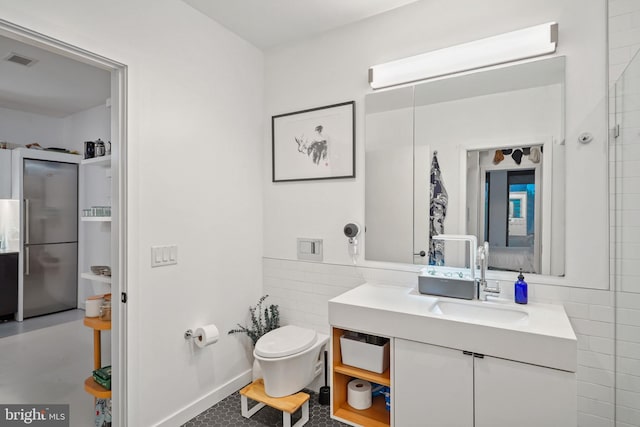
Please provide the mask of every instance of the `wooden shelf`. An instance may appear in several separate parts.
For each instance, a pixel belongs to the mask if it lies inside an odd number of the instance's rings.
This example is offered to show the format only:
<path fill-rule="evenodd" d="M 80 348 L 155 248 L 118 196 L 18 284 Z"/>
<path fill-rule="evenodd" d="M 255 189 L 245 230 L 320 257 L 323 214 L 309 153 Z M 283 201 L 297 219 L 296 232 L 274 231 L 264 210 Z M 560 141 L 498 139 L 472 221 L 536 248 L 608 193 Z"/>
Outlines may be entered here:
<path fill-rule="evenodd" d="M 382 374 L 375 373 L 370 371 L 346 365 L 339 364 L 339 365 L 334 364 L 333 368 L 335 372 L 353 377 L 355 377 L 382 385 L 389 386 L 391 385 L 390 376 L 390 370 L 388 369 Z"/>
<path fill-rule="evenodd" d="M 98 317 L 92 318 L 94 317 L 85 317 L 84 320 L 84 325 L 98 331 L 106 330 L 110 330 L 111 328 L 111 321 L 109 320 L 102 320 Z"/>
<path fill-rule="evenodd" d="M 111 162 L 111 155 L 105 155 L 107 156 L 102 156 L 86 159 L 81 160 L 81 165 L 96 165 L 109 166 Z"/>
<path fill-rule="evenodd" d="M 97 216 L 93 217 L 80 217 L 81 221 L 86 222 L 111 222 L 111 220 L 112 220 L 110 216 Z"/>
<path fill-rule="evenodd" d="M 96 398 L 103 399 L 110 399 L 112 394 L 111 390 L 108 390 L 101 386 L 100 384 L 96 383 L 93 377 L 88 377 L 84 383 L 84 387 L 85 391 L 92 395 Z"/>
<path fill-rule="evenodd" d="M 94 347 L 94 370 L 101 368 L 101 331 L 107 330 L 111 330 L 111 321 L 102 320 L 98 317 L 94 318 L 85 317 L 83 322 L 85 326 L 93 329 Z M 96 398 L 107 399 L 111 398 L 111 390 L 107 390 L 95 381 L 92 376 L 85 380 L 84 385 L 84 390 Z"/>
<path fill-rule="evenodd" d="M 384 396 L 376 396 L 372 402 L 372 406 L 365 410 L 358 410 L 353 408 L 345 402 L 335 411 L 334 415 L 348 421 L 368 427 L 386 427 L 390 426 L 390 411 L 387 411 Z"/>

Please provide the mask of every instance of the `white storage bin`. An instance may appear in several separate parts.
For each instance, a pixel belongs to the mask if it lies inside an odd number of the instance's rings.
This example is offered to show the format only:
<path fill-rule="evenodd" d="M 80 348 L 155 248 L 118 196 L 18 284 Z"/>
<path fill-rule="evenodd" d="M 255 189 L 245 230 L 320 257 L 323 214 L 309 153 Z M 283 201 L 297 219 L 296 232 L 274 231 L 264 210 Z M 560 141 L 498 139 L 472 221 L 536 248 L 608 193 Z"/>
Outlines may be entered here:
<path fill-rule="evenodd" d="M 356 340 L 347 338 L 346 339 L 343 334 L 340 338 L 342 364 L 351 366 L 378 373 L 382 373 L 389 368 L 390 360 L 390 342 L 388 341 L 383 345 L 370 344 Z"/>

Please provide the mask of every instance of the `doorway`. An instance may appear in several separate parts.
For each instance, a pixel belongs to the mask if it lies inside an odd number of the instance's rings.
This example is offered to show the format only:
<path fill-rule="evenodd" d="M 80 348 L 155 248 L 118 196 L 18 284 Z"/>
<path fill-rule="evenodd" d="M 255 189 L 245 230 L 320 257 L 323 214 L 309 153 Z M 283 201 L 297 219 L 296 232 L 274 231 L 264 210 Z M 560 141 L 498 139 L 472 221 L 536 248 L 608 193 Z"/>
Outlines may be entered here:
<path fill-rule="evenodd" d="M 83 67 L 88 67 L 107 76 L 108 96 L 103 105 L 94 107 L 105 112 L 111 152 L 107 163 L 107 156 L 93 160 L 85 158 L 83 140 L 72 140 L 67 147 L 36 141 L 30 141 L 48 149 L 41 153 L 64 149 L 65 153 L 77 151 L 80 172 L 78 202 L 78 308 L 84 310 L 84 297 L 101 290 L 108 290 L 112 299 L 110 329 L 110 338 L 98 328 L 94 328 L 85 321 L 84 312 L 53 315 L 58 319 L 50 322 L 42 317 L 29 319 L 29 324 L 44 323 L 47 327 L 26 328 L 19 334 L 3 338 L 14 353 L 12 358 L 3 353 L 3 371 L 11 372 L 10 359 L 32 364 L 31 375 L 18 377 L 20 382 L 19 393 L 11 397 L 14 403 L 34 404 L 66 403 L 54 402 L 55 394 L 78 396 L 82 390 L 90 405 L 94 398 L 87 391 L 85 378 L 91 378 L 92 360 L 78 361 L 67 356 L 74 354 L 72 344 L 81 345 L 77 354 L 96 354 L 95 337 L 101 335 L 103 348 L 110 348 L 108 355 L 112 369 L 111 383 L 112 421 L 114 426 L 127 426 L 127 374 L 126 370 L 127 338 L 127 265 L 126 261 L 127 221 L 126 215 L 127 185 L 127 66 L 99 55 L 0 19 L 0 38 L 33 48 L 67 61 L 75 61 Z M 109 217 L 102 211 L 100 217 L 84 221 L 83 211 L 92 208 L 96 202 L 83 179 L 93 173 L 102 177 L 102 185 L 110 195 L 102 197 L 102 204 L 110 206 Z M 12 100 L 6 99 L 0 105 L 0 113 L 16 111 L 26 114 L 28 123 L 33 123 L 37 116 L 53 116 L 65 113 L 56 112 L 45 102 L 41 101 L 42 112 L 25 112 L 27 101 L 37 104 L 39 96 L 24 96 L 21 108 L 19 93 Z M 97 251 L 109 259 L 110 276 L 96 278 L 89 275 L 95 262 L 90 256 Z M 18 54 L 13 66 L 33 67 L 20 74 L 26 79 L 37 65 L 37 58 Z M 19 271 L 24 271 L 25 261 L 22 238 L 24 231 L 22 225 L 18 229 L 20 244 L 17 249 L 19 254 Z M 88 426 L 86 419 L 74 420 L 74 413 L 85 413 L 74 409 L 75 402 L 67 402 L 70 406 L 70 426 Z M 64 375 L 77 375 L 76 362 L 88 367 L 78 380 L 59 382 Z M 101 236 L 108 246 L 95 251 L 90 248 L 95 236 Z M 48 122 L 47 126 L 59 126 L 63 135 L 69 135 L 68 123 L 62 124 L 53 119 Z M 51 381 L 53 393 L 49 398 L 45 381 Z M 23 289 L 19 288 L 19 303 L 22 308 Z M 74 117 L 84 114 L 69 109 Z M 35 60 L 25 66 L 23 58 Z M 31 156 L 31 151 L 23 147 L 22 151 Z M 92 111 L 85 114 L 94 116 L 100 112 Z M 24 129 L 34 130 L 34 126 L 25 125 Z M 36 349 L 30 343 L 41 343 Z M 33 80 L 32 84 L 37 87 L 38 80 Z M 57 102 L 56 108 L 65 103 Z M 14 148 L 25 142 L 8 147 Z M 23 321 L 21 314 L 17 320 Z"/>

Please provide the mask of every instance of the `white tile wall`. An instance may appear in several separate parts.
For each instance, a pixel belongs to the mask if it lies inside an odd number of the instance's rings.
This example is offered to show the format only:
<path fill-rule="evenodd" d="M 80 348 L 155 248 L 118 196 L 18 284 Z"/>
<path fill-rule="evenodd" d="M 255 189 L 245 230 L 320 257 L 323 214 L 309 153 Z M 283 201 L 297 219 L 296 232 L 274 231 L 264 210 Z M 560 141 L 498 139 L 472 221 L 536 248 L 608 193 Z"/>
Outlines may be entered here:
<path fill-rule="evenodd" d="M 612 166 L 611 174 L 612 193 L 614 197 L 611 215 L 613 223 L 613 265 L 615 300 L 613 313 L 615 321 L 615 417 L 616 427 L 640 426 L 640 267 L 640 157 L 640 68 L 637 57 L 631 65 L 629 64 L 640 48 L 640 0 L 609 0 L 609 73 L 610 83 L 619 82 L 610 94 L 618 97 L 610 104 L 616 107 L 611 111 L 612 125 L 617 124 L 621 126 L 619 138 L 611 139 Z M 608 317 L 609 313 L 603 312 L 595 315 Z M 622 80 L 617 79 L 625 72 Z"/>
<path fill-rule="evenodd" d="M 609 0 L 609 75 L 610 83 L 615 82 L 620 76 L 627 65 L 640 48 L 640 8 L 637 0 Z"/>
<path fill-rule="evenodd" d="M 612 292 L 545 285 L 530 285 L 530 300 L 548 303 L 563 303 L 578 337 L 578 369 L 579 427 L 613 426 L 614 406 L 614 324 L 613 297 Z M 312 328 L 325 333 L 329 331 L 327 301 L 333 297 L 366 282 L 400 286 L 417 286 L 417 273 L 376 268 L 336 265 L 299 261 L 265 258 L 263 261 L 265 292 L 271 296 L 271 302 L 280 305 L 283 323 L 291 323 Z M 501 283 L 505 295 L 513 296 L 512 283 Z"/>

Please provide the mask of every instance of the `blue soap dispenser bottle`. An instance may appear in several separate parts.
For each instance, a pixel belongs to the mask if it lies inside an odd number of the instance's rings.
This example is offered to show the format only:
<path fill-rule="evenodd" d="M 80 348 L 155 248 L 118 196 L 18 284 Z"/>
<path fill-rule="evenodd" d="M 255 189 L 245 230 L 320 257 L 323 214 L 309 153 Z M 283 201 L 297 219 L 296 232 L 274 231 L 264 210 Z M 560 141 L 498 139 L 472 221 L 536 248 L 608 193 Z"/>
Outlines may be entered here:
<path fill-rule="evenodd" d="M 515 283 L 515 302 L 519 304 L 528 304 L 528 284 L 524 281 L 524 277 L 522 273 L 522 269 L 521 268 L 518 276 L 518 280 Z"/>

